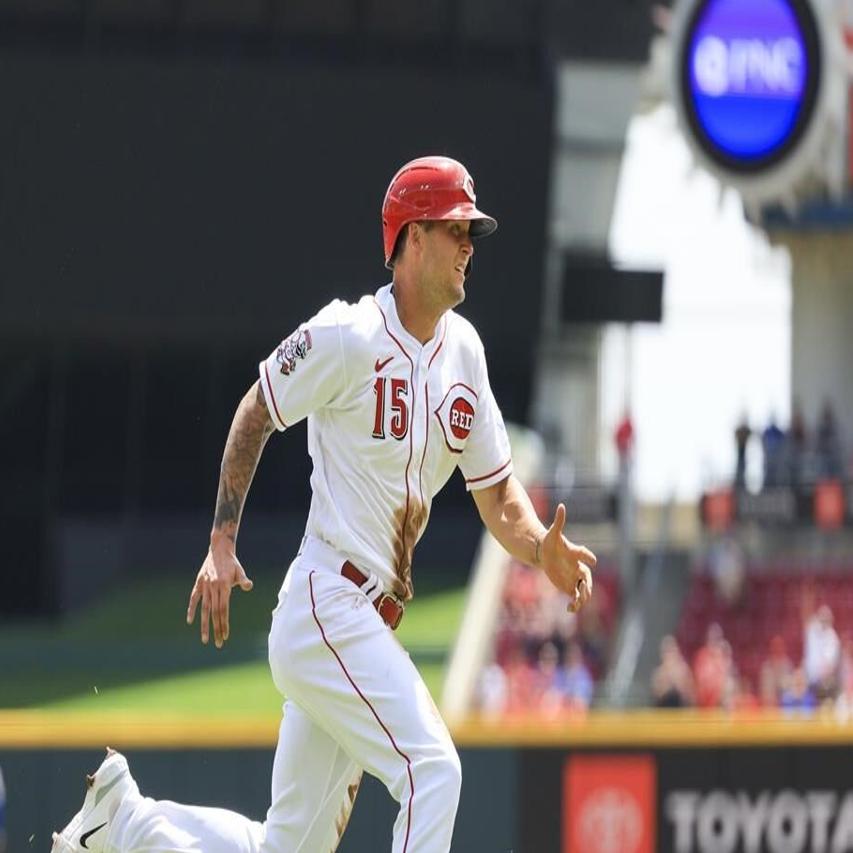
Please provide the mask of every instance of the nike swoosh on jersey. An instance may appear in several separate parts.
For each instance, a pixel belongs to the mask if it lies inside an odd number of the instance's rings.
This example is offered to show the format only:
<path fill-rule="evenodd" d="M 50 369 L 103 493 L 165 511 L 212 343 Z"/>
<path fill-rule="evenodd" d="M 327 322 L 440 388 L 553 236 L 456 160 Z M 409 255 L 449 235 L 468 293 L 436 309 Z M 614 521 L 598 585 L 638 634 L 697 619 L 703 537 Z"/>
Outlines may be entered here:
<path fill-rule="evenodd" d="M 97 806 L 106 794 L 123 778 L 122 775 L 119 775 L 109 783 L 99 789 L 95 796 L 94 806 Z"/>
<path fill-rule="evenodd" d="M 374 366 L 377 373 L 381 371 L 389 362 L 393 360 L 393 355 L 382 361 L 377 358 Z"/>
<path fill-rule="evenodd" d="M 107 825 L 105 822 L 100 825 L 89 831 L 81 835 L 80 842 L 81 846 L 86 849 L 89 849 L 87 843 L 88 839 L 94 834 Z"/>

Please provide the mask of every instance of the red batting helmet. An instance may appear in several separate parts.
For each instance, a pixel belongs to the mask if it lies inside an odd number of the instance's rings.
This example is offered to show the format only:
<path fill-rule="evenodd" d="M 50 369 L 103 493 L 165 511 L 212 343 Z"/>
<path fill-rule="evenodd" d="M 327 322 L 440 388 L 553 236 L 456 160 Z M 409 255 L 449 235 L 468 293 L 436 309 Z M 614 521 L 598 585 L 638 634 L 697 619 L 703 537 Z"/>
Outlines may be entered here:
<path fill-rule="evenodd" d="M 472 238 L 490 235 L 498 228 L 496 220 L 477 209 L 473 178 L 461 163 L 445 156 L 429 156 L 416 159 L 403 166 L 394 176 L 385 195 L 382 210 L 383 238 L 386 267 L 392 268 L 391 262 L 400 232 L 405 225 L 413 221 L 434 220 L 470 220 L 470 232 Z"/>

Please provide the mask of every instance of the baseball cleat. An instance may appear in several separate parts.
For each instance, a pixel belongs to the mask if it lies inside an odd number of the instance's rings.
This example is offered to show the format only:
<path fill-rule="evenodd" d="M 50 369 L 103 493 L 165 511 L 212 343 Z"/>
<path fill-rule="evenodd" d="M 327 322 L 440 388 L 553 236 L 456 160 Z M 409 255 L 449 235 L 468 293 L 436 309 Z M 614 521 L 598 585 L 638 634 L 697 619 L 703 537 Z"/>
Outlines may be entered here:
<path fill-rule="evenodd" d="M 82 808 L 60 833 L 53 833 L 53 845 L 50 853 L 102 853 L 110 824 L 122 800 L 131 792 L 138 793 L 138 789 L 130 774 L 126 758 L 108 747 L 106 757 L 94 774 L 85 776 L 87 790 Z"/>

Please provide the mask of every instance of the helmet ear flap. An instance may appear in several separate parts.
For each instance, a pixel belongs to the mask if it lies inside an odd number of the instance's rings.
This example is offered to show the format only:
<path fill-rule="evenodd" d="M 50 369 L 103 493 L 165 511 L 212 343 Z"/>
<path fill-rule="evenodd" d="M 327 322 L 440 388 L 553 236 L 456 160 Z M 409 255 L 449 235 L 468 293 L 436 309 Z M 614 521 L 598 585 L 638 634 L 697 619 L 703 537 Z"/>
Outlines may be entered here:
<path fill-rule="evenodd" d="M 412 223 L 405 223 L 400 227 L 395 239 L 392 251 L 385 265 L 387 269 L 392 270 L 402 250 L 404 241 L 408 232 L 408 226 Z"/>

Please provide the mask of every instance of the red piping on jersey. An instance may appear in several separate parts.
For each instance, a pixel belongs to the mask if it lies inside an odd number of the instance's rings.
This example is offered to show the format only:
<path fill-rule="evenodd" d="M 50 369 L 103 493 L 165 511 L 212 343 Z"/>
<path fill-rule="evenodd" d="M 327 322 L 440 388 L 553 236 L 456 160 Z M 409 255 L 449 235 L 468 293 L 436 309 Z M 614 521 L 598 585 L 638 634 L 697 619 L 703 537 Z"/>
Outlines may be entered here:
<path fill-rule="evenodd" d="M 429 438 L 429 421 L 430 423 L 429 410 L 428 383 L 426 379 L 424 383 L 425 403 L 425 432 L 424 447 L 419 472 L 419 487 L 422 506 L 425 505 L 422 486 L 422 471 L 427 451 Z"/>
<path fill-rule="evenodd" d="M 478 400 L 478 395 L 471 387 L 466 384 L 461 382 L 457 382 L 452 385 L 448 390 L 438 407 L 436 411 L 438 411 L 443 405 L 453 388 L 460 386 L 466 389 Z"/>
<path fill-rule="evenodd" d="M 312 606 L 312 614 L 321 634 L 323 640 L 338 662 L 346 678 L 358 695 L 367 706 L 382 729 L 389 739 L 394 750 L 405 760 L 410 787 L 410 795 L 407 812 L 407 829 L 402 853 L 406 852 L 411 827 L 412 805 L 414 797 L 414 785 L 410 758 L 399 748 L 393 736 L 381 719 L 371 703 L 355 683 L 338 653 L 329 641 L 317 614 L 313 586 L 313 575 L 317 572 L 313 569 L 309 574 L 309 588 Z"/>
<path fill-rule="evenodd" d="M 443 319 L 442 336 L 438 345 L 428 363 L 427 370 L 427 375 L 424 382 L 425 404 L 425 431 L 424 448 L 421 463 L 419 470 L 419 487 L 422 505 L 425 505 L 422 486 L 422 471 L 428 447 L 429 437 L 429 425 L 430 421 L 429 412 L 429 404 L 428 387 L 429 371 L 433 362 L 441 349 L 445 339 L 448 322 L 445 315 Z"/>
<path fill-rule="evenodd" d="M 275 414 L 282 426 L 286 429 L 287 425 L 281 416 L 279 412 L 272 387 L 267 363 L 265 361 L 264 367 L 269 393 L 269 398 L 272 404 Z"/>
<path fill-rule="evenodd" d="M 447 326 L 447 321 L 445 316 L 444 322 L 441 341 L 431 357 L 428 366 L 427 371 L 430 368 L 434 360 L 438 353 L 441 349 L 443 345 L 446 334 Z"/>
<path fill-rule="evenodd" d="M 460 386 L 468 390 L 474 397 L 478 401 L 478 396 L 474 390 L 464 383 L 458 382 L 451 385 L 441 403 L 434 412 L 442 431 L 446 446 L 449 451 L 456 454 L 462 453 L 462 450 L 453 448 L 449 443 L 445 429 L 439 413 L 441 409 L 453 388 Z"/>
<path fill-rule="evenodd" d="M 479 477 L 468 479 L 466 479 L 466 483 L 470 484 L 482 481 L 487 479 L 499 473 L 510 464 L 512 460 L 510 458 L 502 465 L 500 467 L 489 473 Z"/>
<path fill-rule="evenodd" d="M 374 303 L 380 312 L 386 332 L 395 343 L 410 363 L 410 385 L 412 389 L 412 407 L 413 413 L 409 423 L 410 450 L 405 472 L 406 502 L 401 529 L 401 549 L 400 560 L 395 571 L 399 577 L 399 570 L 406 552 L 405 540 L 410 504 L 410 495 L 408 475 L 413 453 L 413 426 L 416 396 L 416 390 L 414 384 L 414 365 L 413 360 L 401 343 L 390 331 L 384 311 L 374 296 Z"/>

